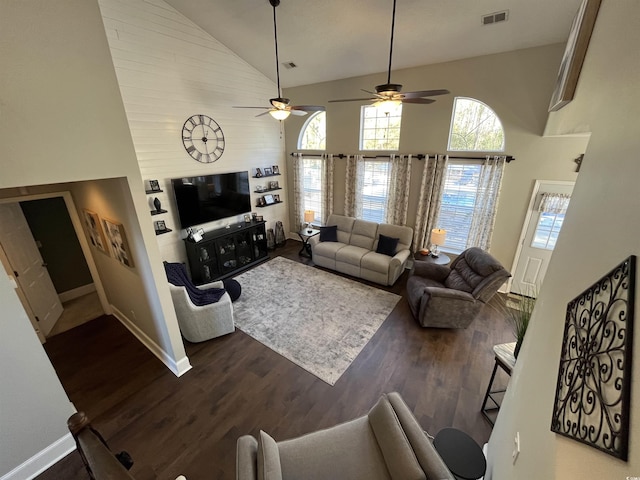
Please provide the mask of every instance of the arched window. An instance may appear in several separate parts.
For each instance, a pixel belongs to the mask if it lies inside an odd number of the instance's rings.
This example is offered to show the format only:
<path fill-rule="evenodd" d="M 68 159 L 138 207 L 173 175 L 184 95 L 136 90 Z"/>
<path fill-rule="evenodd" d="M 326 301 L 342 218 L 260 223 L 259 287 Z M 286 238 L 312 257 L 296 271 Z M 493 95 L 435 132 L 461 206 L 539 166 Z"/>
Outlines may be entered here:
<path fill-rule="evenodd" d="M 504 131 L 500 120 L 493 110 L 482 102 L 471 98 L 461 97 L 455 97 L 448 144 L 448 151 L 466 151 L 499 152 L 504 151 L 505 144 Z"/>
<path fill-rule="evenodd" d="M 298 141 L 298 148 L 302 150 L 326 150 L 326 111 L 321 111 L 315 113 L 309 117 L 301 129 Z"/>

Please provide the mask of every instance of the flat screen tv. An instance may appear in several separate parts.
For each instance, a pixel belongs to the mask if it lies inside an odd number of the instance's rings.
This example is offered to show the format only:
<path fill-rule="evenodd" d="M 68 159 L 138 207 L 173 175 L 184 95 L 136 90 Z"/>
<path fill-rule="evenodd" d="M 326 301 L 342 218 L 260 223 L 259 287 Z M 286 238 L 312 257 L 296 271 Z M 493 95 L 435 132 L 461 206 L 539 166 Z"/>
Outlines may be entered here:
<path fill-rule="evenodd" d="M 251 208 L 248 171 L 179 178 L 171 179 L 182 229 L 205 223 L 228 218 L 250 212 Z"/>

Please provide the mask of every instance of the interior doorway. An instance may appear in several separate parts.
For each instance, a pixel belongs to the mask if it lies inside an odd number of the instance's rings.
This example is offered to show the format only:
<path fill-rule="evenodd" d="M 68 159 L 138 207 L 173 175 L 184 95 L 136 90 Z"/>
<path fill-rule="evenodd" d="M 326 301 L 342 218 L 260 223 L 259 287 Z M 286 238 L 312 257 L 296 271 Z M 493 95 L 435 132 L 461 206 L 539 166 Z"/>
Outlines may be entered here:
<path fill-rule="evenodd" d="M 37 335 L 42 344 L 49 337 L 92 319 L 96 318 L 108 311 L 106 296 L 101 283 L 77 213 L 69 192 L 32 195 L 4 199 L 0 201 L 0 210 L 3 220 L 0 224 L 0 240 L 2 244 L 0 259 L 8 275 L 12 279 L 19 297 Z M 63 215 L 69 223 L 67 232 L 60 226 L 41 233 L 42 239 L 34 238 L 33 229 L 27 222 L 21 205 L 30 204 L 32 212 L 62 202 Z M 64 275 L 72 277 L 82 268 L 74 268 L 74 265 L 86 268 L 86 276 L 79 282 L 87 284 L 71 290 L 68 283 L 61 279 Z M 40 285 L 44 282 L 32 282 L 29 276 L 17 271 L 16 266 L 30 266 L 38 278 L 45 277 L 49 280 L 43 288 L 46 295 L 42 293 L 42 289 L 32 290 Z M 68 250 L 63 247 L 71 240 L 78 243 L 76 258 L 68 258 Z M 45 250 L 44 245 L 57 242 L 63 244 L 62 248 Z M 51 316 L 47 314 L 51 309 L 42 310 L 40 303 L 54 305 Z M 57 291 L 51 280 L 51 276 L 58 276 Z M 44 261 L 41 252 L 47 251 L 47 262 Z M 7 215 L 12 219 L 11 223 L 5 222 Z M 57 269 L 53 268 L 56 263 L 63 265 Z M 45 217 L 51 212 L 41 212 Z M 20 238 L 16 237 L 16 231 L 20 234 Z M 48 275 L 51 268 L 53 275 Z M 60 293 L 60 288 L 66 291 Z M 11 227 L 14 222 L 16 228 Z M 48 301 L 41 301 L 42 297 Z M 44 313 L 38 314 L 41 309 Z"/>
<path fill-rule="evenodd" d="M 552 181 L 536 180 L 523 226 L 516 254 L 512 268 L 513 275 L 510 284 L 510 292 L 535 298 L 543 282 L 556 242 L 561 230 L 567 208 L 575 183 L 567 181 Z"/>

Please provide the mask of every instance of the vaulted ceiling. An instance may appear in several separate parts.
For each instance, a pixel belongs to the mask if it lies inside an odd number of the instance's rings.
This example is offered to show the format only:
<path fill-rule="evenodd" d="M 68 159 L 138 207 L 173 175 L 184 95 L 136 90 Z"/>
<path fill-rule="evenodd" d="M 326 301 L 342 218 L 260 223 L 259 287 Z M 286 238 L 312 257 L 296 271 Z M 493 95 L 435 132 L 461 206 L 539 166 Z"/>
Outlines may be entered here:
<path fill-rule="evenodd" d="M 555 43 L 566 42 L 572 22 L 581 0 L 397 0 L 395 35 L 392 66 L 394 70 Z M 297 68 L 289 69 L 281 66 L 281 83 L 284 88 L 388 71 L 388 64 L 393 0 L 282 0 L 277 12 L 279 57 L 281 63 L 294 62 Z M 164 0 L 270 79 L 276 80 L 272 8 L 268 0 Z M 508 21 L 483 26 L 481 16 L 508 10 Z"/>

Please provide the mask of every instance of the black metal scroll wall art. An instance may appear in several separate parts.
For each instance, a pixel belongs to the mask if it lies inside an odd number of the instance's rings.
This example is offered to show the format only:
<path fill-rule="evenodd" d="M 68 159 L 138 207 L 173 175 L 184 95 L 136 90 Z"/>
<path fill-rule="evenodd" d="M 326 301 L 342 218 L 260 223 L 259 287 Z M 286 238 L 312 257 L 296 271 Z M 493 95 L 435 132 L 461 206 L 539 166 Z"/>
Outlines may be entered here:
<path fill-rule="evenodd" d="M 623 460 L 627 460 L 628 452 L 630 397 L 634 312 L 636 256 L 631 256 L 568 304 L 551 427 L 552 431 L 591 446 Z"/>

